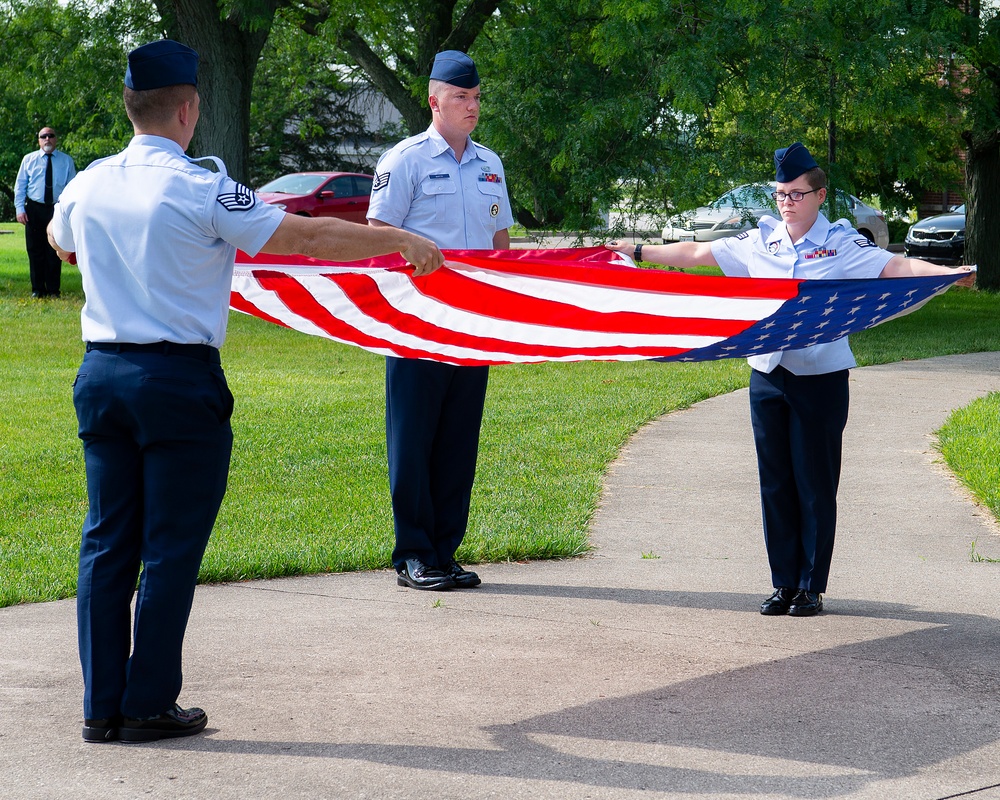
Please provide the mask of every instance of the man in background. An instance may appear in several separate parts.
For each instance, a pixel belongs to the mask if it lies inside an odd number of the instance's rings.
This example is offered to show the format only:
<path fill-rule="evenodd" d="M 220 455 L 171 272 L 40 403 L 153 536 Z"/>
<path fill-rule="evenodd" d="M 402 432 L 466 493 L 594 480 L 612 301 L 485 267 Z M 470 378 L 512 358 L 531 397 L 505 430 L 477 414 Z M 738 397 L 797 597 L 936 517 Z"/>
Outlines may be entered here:
<path fill-rule="evenodd" d="M 57 133 L 52 127 L 43 127 L 38 134 L 39 148 L 23 157 L 16 177 L 14 198 L 17 221 L 25 226 L 25 240 L 29 263 L 32 297 L 36 298 L 60 296 L 61 261 L 49 244 L 46 231 L 52 216 L 54 206 L 66 185 L 76 174 L 75 162 L 69 155 L 59 150 Z"/>

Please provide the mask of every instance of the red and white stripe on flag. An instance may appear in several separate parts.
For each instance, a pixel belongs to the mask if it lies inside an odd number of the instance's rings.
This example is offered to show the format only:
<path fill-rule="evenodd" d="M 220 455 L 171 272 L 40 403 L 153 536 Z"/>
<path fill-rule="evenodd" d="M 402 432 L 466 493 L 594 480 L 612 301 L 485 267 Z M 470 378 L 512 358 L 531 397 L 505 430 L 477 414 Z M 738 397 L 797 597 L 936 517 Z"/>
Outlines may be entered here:
<path fill-rule="evenodd" d="M 287 257 L 238 255 L 231 299 L 232 308 L 308 334 L 326 337 L 382 354 L 468 365 L 590 360 L 694 360 L 730 357 L 827 341 L 890 318 L 890 311 L 866 324 L 850 320 L 854 327 L 840 332 L 829 327 L 840 285 L 894 284 L 893 288 L 904 289 L 898 281 L 810 282 L 780 279 L 728 278 L 635 268 L 606 247 L 553 250 L 445 251 L 448 265 L 417 279 L 398 255 L 350 263 L 323 262 L 300 256 Z M 786 315 L 791 335 L 776 345 L 776 322 L 759 323 Z M 903 300 L 914 308 L 952 282 L 947 279 L 925 289 L 923 298 Z M 825 299 L 799 295 L 801 285 L 831 292 L 829 307 Z M 823 304 L 819 312 L 794 311 L 794 303 Z M 803 319 L 803 315 L 815 317 L 816 329 Z"/>

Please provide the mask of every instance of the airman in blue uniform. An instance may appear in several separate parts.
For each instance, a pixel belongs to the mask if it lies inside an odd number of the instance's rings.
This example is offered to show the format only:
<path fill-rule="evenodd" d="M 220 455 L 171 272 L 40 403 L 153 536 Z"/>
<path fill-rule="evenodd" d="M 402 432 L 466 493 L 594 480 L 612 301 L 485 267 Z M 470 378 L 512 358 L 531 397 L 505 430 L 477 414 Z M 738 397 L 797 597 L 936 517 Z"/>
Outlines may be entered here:
<path fill-rule="evenodd" d="M 392 557 L 399 585 L 432 590 L 473 587 L 482 583 L 477 574 L 460 566 L 454 556 L 466 533 L 489 367 L 456 365 L 388 356 L 386 367 L 386 421 L 390 488 L 396 541 Z M 437 54 L 430 77 L 429 98 L 433 119 L 429 129 L 396 145 L 378 160 L 368 216 L 370 226 L 392 226 L 424 235 L 444 249 L 507 249 L 513 220 L 503 167 L 497 154 L 470 139 L 480 113 L 479 75 L 471 58 L 455 50 Z"/>
<path fill-rule="evenodd" d="M 423 275 L 443 264 L 443 256 L 432 242 L 395 228 L 382 231 L 334 219 L 306 219 L 259 202 L 251 190 L 228 177 L 220 160 L 220 172 L 211 172 L 184 156 L 199 117 L 198 54 L 183 44 L 163 39 L 130 52 L 125 79 L 125 105 L 136 135 L 122 153 L 94 163 L 71 182 L 55 208 L 48 239 L 63 260 L 79 262 L 86 299 L 80 320 L 87 349 L 74 385 L 74 399 L 84 451 L 89 506 L 80 549 L 78 592 L 78 637 L 84 681 L 84 740 L 150 741 L 199 733 L 207 723 L 205 711 L 176 704 L 182 682 L 181 651 L 201 560 L 226 488 L 233 437 L 230 421 L 234 403 L 220 363 L 236 247 L 249 253 L 302 254 L 333 260 L 354 260 L 398 251 Z M 129 609 L 135 594 L 134 625 Z"/>
<path fill-rule="evenodd" d="M 762 615 L 812 616 L 822 611 L 833 551 L 843 435 L 848 415 L 848 370 L 856 364 L 846 337 L 832 342 L 751 357 L 750 408 L 758 462 L 765 540 L 774 591 L 761 605 Z M 718 266 L 729 276 L 810 279 L 850 279 L 947 274 L 951 269 L 882 251 L 842 219 L 832 223 L 819 211 L 827 195 L 826 175 L 800 141 L 775 151 L 776 201 L 782 220 L 764 215 L 755 230 L 709 243 L 681 243 L 643 247 L 644 260 L 683 268 L 700 265 Z M 628 253 L 632 246 L 612 241 L 609 248 Z"/>

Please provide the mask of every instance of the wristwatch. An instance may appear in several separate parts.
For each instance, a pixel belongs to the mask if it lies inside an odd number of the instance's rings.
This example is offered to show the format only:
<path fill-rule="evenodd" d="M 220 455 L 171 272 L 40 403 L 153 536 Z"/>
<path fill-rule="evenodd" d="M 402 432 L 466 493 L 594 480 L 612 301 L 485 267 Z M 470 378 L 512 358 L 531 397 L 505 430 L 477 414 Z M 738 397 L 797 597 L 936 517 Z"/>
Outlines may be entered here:
<path fill-rule="evenodd" d="M 633 260 L 637 262 L 642 260 L 642 252 L 643 244 L 639 244 L 635 245 L 633 257 Z"/>

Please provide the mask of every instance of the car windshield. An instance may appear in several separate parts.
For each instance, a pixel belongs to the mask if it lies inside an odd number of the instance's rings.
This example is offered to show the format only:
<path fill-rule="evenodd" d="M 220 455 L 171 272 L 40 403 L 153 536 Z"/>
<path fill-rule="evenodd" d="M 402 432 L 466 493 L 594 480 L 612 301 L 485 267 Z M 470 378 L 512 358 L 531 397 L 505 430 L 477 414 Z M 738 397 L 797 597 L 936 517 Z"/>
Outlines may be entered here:
<path fill-rule="evenodd" d="M 965 204 L 963 204 L 954 209 L 954 213 L 959 214 L 966 214 L 966 208 Z"/>
<path fill-rule="evenodd" d="M 330 176 L 297 173 L 282 176 L 262 186 L 258 191 L 299 195 L 311 194 Z"/>
<path fill-rule="evenodd" d="M 710 205 L 714 208 L 774 208 L 769 195 L 770 188 L 765 186 L 751 185 L 744 185 L 728 192 Z"/>

